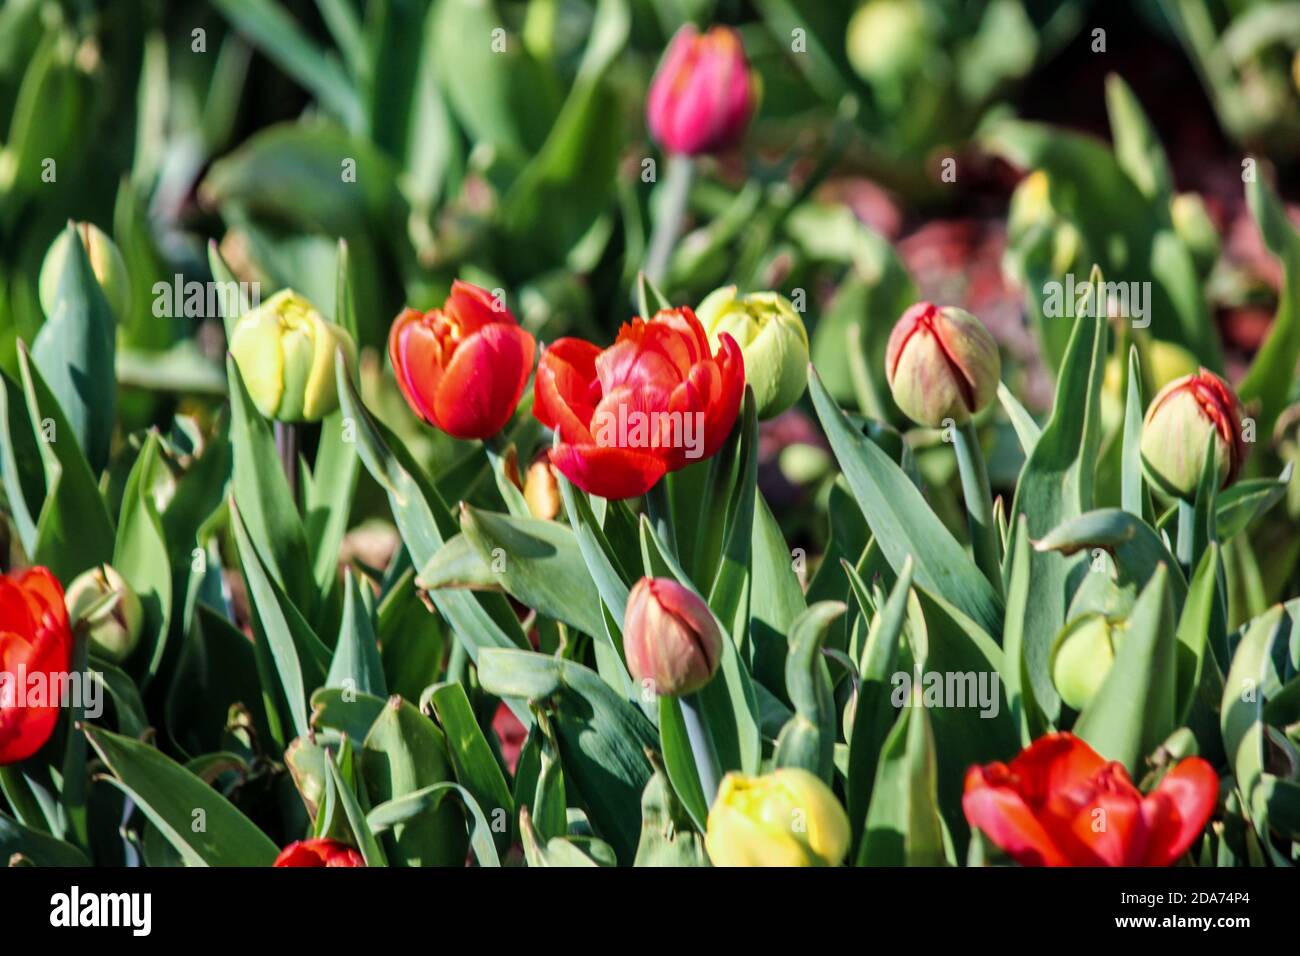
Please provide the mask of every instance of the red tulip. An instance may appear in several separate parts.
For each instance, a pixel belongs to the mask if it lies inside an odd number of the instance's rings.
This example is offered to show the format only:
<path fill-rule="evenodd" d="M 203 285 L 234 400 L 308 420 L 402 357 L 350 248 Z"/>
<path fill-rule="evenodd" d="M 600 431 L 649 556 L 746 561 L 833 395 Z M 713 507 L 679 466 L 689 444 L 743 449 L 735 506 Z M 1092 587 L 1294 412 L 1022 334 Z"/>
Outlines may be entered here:
<path fill-rule="evenodd" d="M 1184 759 L 1164 775 L 1157 787 L 1145 796 L 1137 790 L 1122 764 L 1104 761 L 1088 744 L 1068 733 L 1051 733 L 1037 740 L 1007 764 L 999 763 L 969 768 L 962 805 L 968 822 L 1024 866 L 1169 866 L 1185 853 L 1200 834 L 1216 806 L 1220 782 L 1210 764 L 1196 756 Z"/>
<path fill-rule="evenodd" d="M 755 77 L 748 63 L 739 34 L 727 27 L 713 27 L 703 36 L 689 23 L 675 34 L 652 81 L 647 101 L 647 120 L 651 135 L 667 152 L 688 155 L 714 153 L 732 146 L 742 138 L 754 112 L 758 97 Z"/>
<path fill-rule="evenodd" d="M 0 765 L 8 765 L 26 759 L 42 747 L 51 735 L 57 722 L 60 702 L 54 695 L 56 675 L 66 674 L 71 665 L 72 637 L 61 585 L 46 568 L 36 567 L 18 575 L 0 577 Z M 33 679 L 41 681 L 43 692 L 29 695 L 34 689 Z"/>
<path fill-rule="evenodd" d="M 721 334 L 717 355 L 711 353 L 706 333 L 690 307 L 661 311 L 648 321 L 638 318 L 623 326 L 614 345 L 604 350 L 576 338 L 559 339 L 544 351 L 535 381 L 534 413 L 543 424 L 559 433 L 561 444 L 550 451 L 551 463 L 574 484 L 591 493 L 610 499 L 632 498 L 648 491 L 664 474 L 714 454 L 728 437 L 738 413 L 745 383 L 742 352 L 729 335 Z"/>
<path fill-rule="evenodd" d="M 511 418 L 531 372 L 535 347 L 533 337 L 518 325 L 514 317 L 487 290 L 456 280 L 443 307 L 422 314 L 408 307 L 396 320 L 390 332 L 389 350 L 397 381 L 409 405 L 424 420 L 458 439 L 483 439 L 498 433 Z"/>
<path fill-rule="evenodd" d="M 313 838 L 294 842 L 284 848 L 273 863 L 273 867 L 366 867 L 364 859 L 357 850 L 338 841 L 326 838 Z"/>

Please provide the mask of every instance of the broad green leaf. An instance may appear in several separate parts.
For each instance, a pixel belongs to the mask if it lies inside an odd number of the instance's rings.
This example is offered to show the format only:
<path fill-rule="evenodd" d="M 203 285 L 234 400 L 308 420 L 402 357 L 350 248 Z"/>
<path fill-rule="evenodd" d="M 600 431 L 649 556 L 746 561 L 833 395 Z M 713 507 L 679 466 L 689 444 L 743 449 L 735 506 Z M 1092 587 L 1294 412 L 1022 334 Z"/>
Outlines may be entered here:
<path fill-rule="evenodd" d="M 461 504 L 461 525 L 463 533 L 496 575 L 504 589 L 523 604 L 598 639 L 605 634 L 599 597 L 592 588 L 580 548 L 571 530 L 556 522 L 533 518 L 515 518 Z"/>
<path fill-rule="evenodd" d="M 1211 542 L 1196 567 L 1179 620 L 1176 635 L 1178 643 L 1176 701 L 1175 713 L 1180 724 L 1185 722 L 1199 688 L 1207 653 L 1213 645 L 1210 635 L 1212 628 L 1223 626 L 1212 619 L 1220 567 L 1218 543 Z"/>
<path fill-rule="evenodd" d="M 249 534 L 242 513 L 236 508 L 232 508 L 232 525 L 248 591 L 260 628 L 260 639 L 264 639 L 275 666 L 296 736 L 305 736 L 309 732 L 307 700 L 312 691 L 324 684 L 330 657 L 329 652 L 288 597 L 276 584 L 263 564 Z"/>
<path fill-rule="evenodd" d="M 303 524 L 280 463 L 271 427 L 253 405 L 233 357 L 227 356 L 227 374 L 231 384 L 231 444 L 233 452 L 233 480 L 234 500 L 242 514 L 249 537 L 272 578 L 310 618 L 314 610 L 316 594 Z"/>
<path fill-rule="evenodd" d="M 501 812 L 511 819 L 515 810 L 513 798 L 499 764 L 475 717 L 463 686 L 455 683 L 442 683 L 431 688 L 428 697 L 446 737 L 447 747 L 458 781 L 469 793 L 476 804 L 494 818 Z M 489 831 L 495 839 L 498 851 L 504 852 L 509 849 L 510 835 L 508 827 Z"/>
<path fill-rule="evenodd" d="M 28 554 L 35 553 L 37 521 L 45 495 L 45 476 L 41 456 L 36 444 L 37 435 L 30 418 L 21 388 L 6 374 L 0 372 L 0 476 L 3 480 L 7 509 L 14 523 L 24 550 Z"/>
<path fill-rule="evenodd" d="M 883 747 L 857 858 L 858 866 L 940 866 L 947 862 L 944 846 L 943 824 L 939 814 L 936 791 L 937 763 L 935 744 L 926 709 L 919 701 L 919 688 L 898 718 Z"/>
<path fill-rule="evenodd" d="M 824 388 L 814 369 L 809 379 L 813 402 L 837 459 L 882 552 L 897 573 L 909 554 L 914 560 L 916 582 L 943 595 L 988 630 L 998 630 L 1003 610 L 998 596 L 953 536 L 930 509 L 920 491 L 882 450 L 855 429 Z"/>
<path fill-rule="evenodd" d="M 1123 510 L 1140 520 L 1151 511 L 1144 481 L 1140 447 L 1145 405 L 1143 400 L 1139 358 L 1137 347 L 1131 346 L 1128 360 L 1128 381 L 1123 429 L 1121 460 L 1121 497 Z"/>
<path fill-rule="evenodd" d="M 1151 200 L 1167 204 L 1171 197 L 1171 176 L 1165 154 L 1150 122 L 1133 92 L 1118 74 L 1110 74 L 1106 79 L 1105 96 L 1112 134 L 1116 161 L 1145 197 Z"/>
<path fill-rule="evenodd" d="M 640 830 L 639 799 L 652 773 L 643 749 L 656 746 L 657 738 L 652 724 L 635 706 L 620 696 L 596 673 L 576 663 L 523 650 L 485 649 L 478 658 L 479 681 L 486 691 L 497 696 L 528 700 L 553 711 L 551 716 L 567 782 L 581 798 L 599 835 L 613 846 L 621 862 L 630 862 L 634 858 Z"/>
<path fill-rule="evenodd" d="M 372 805 L 378 805 L 410 794 L 434 784 L 453 781 L 455 777 L 448 757 L 446 737 L 432 722 L 409 702 L 395 696 L 385 705 L 365 738 L 361 753 L 361 767 Z M 447 805 L 395 828 L 384 837 L 387 857 L 392 865 L 415 866 L 461 865 L 467 848 L 464 821 L 457 807 Z"/>
<path fill-rule="evenodd" d="M 358 580 L 349 567 L 344 576 L 344 600 L 342 625 L 325 680 L 325 687 L 350 689 L 379 697 L 388 695 L 371 610 L 361 588 L 369 586 Z"/>
<path fill-rule="evenodd" d="M 353 442 L 348 441 L 342 415 L 336 412 L 323 419 L 315 463 L 303 488 L 304 507 L 303 524 L 308 551 L 313 559 L 312 571 L 317 590 L 324 596 L 331 591 L 337 578 L 340 548 L 347 529 L 359 468 L 359 460 Z"/>
<path fill-rule="evenodd" d="M 1132 775 L 1139 775 L 1145 758 L 1156 750 L 1176 727 L 1177 642 L 1175 635 L 1175 616 L 1167 566 L 1162 564 L 1156 569 L 1130 614 L 1124 641 L 1120 644 L 1113 664 L 1104 681 L 1077 720 L 1073 731 L 1105 758 L 1123 763 Z"/>
<path fill-rule="evenodd" d="M 145 662 L 140 686 L 146 689 L 161 667 L 171 625 L 173 593 L 168 545 L 156 507 L 153 492 L 157 469 L 167 467 L 159 461 L 160 444 L 157 432 L 151 432 L 128 478 L 123 498 L 112 565 L 139 596 L 144 616 L 142 649 L 137 651 Z"/>
<path fill-rule="evenodd" d="M 1016 434 L 1026 458 L 1031 456 L 1041 435 L 1041 428 L 1012 392 L 1004 383 L 998 382 L 998 397 Z"/>
<path fill-rule="evenodd" d="M 1024 656 L 1024 623 L 1031 596 L 1030 572 L 1031 556 L 1027 519 L 1022 515 L 1017 522 L 1013 541 L 1008 549 L 1007 618 L 1002 637 L 1004 661 L 1002 679 L 1005 686 L 1008 705 L 1019 730 L 1021 747 L 1026 747 L 1045 731 L 1044 721 L 1033 696 L 1033 685 L 1028 676 Z"/>
<path fill-rule="evenodd" d="M 796 712 L 778 736 L 773 759 L 776 767 L 800 767 L 820 777 L 828 785 L 832 783 L 834 746 L 838 736 L 837 714 L 828 667 L 822 653 L 830 622 L 846 612 L 845 604 L 837 602 L 822 602 L 809 607 L 792 625 L 789 637 L 790 652 L 786 666 L 786 688 Z"/>
<path fill-rule="evenodd" d="M 848 814 L 855 845 L 860 842 L 880 758 L 895 711 L 890 700 L 894 675 L 898 668 L 900 642 L 905 622 L 912 577 L 912 563 L 910 558 L 905 561 L 887 601 L 873 617 L 862 655 L 849 741 L 848 771 L 846 775 Z M 868 615 L 865 585 L 852 566 L 845 565 L 864 618 Z"/>
<path fill-rule="evenodd" d="M 37 866 L 54 867 L 78 867 L 89 866 L 90 862 L 82 852 L 71 844 L 25 826 L 0 811 L 0 858 L 12 865 L 13 858 L 19 855 Z"/>
<path fill-rule="evenodd" d="M 425 567 L 447 540 L 456 534 L 456 525 L 444 502 L 397 439 L 372 418 L 361 403 L 341 355 L 336 358 L 336 375 L 343 418 L 354 423 L 358 452 L 369 473 L 388 495 L 389 503 L 407 549 L 416 567 Z M 502 595 L 476 594 L 456 590 L 430 591 L 431 599 L 474 661 L 483 647 L 525 647 L 529 644 L 509 604 Z M 516 715 L 528 726 L 532 719 L 526 709 L 516 709 Z"/>
<path fill-rule="evenodd" d="M 426 787 L 377 806 L 367 815 L 367 822 L 373 833 L 381 833 L 416 819 L 427 812 L 438 810 L 448 796 L 454 793 L 460 797 L 472 820 L 473 826 L 470 837 L 471 846 L 479 865 L 485 867 L 500 867 L 500 859 L 493 841 L 494 832 L 485 814 L 470 790 L 455 783 L 445 782 Z"/>
<path fill-rule="evenodd" d="M 112 775 L 111 781 L 129 796 L 180 855 L 187 866 L 267 866 L 275 859 L 279 849 L 263 832 L 219 793 L 192 773 L 147 744 L 94 727 L 86 727 L 85 735 Z M 194 826 L 201 812 L 204 826 Z"/>
<path fill-rule="evenodd" d="M 752 541 L 750 617 L 749 626 L 750 669 L 755 681 L 782 698 L 786 691 L 784 680 L 787 645 L 786 635 L 797 618 L 808 606 L 794 566 L 800 555 L 791 551 L 769 506 L 760 493 L 756 497 Z"/>
<path fill-rule="evenodd" d="M 641 802 L 642 827 L 634 865 L 646 867 L 661 866 L 682 866 L 701 867 L 709 865 L 701 834 L 692 824 L 692 819 L 678 799 L 662 768 L 651 753 L 654 772 L 642 795 Z"/>
<path fill-rule="evenodd" d="M 68 421 L 25 350 L 20 345 L 18 358 L 28 414 L 37 429 L 37 444 L 44 467 L 46 495 L 37 520 L 34 548 L 30 555 L 33 563 L 45 566 L 62 581 L 70 581 L 83 571 L 109 561 L 113 553 L 114 531 L 112 522 L 91 470 Z"/>
<path fill-rule="evenodd" d="M 1052 414 L 1021 473 L 1010 518 L 1014 524 L 1022 514 L 1027 517 L 1030 539 L 1042 537 L 1068 519 L 1087 512 L 1093 505 L 1094 466 L 1100 455 L 1100 393 L 1104 371 L 1106 322 L 1078 317 L 1061 366 Z M 1038 549 L 1030 557 L 1035 599 L 1028 603 L 1023 632 L 1025 665 L 1035 699 L 1048 721 L 1056 720 L 1061 702 L 1049 676 L 1050 645 L 1063 624 L 1069 596 L 1069 579 L 1078 560 Z"/>
<path fill-rule="evenodd" d="M 85 454 L 93 473 L 98 474 L 107 464 L 114 427 L 117 393 L 114 376 L 115 322 L 108 303 L 96 279 L 78 228 L 69 222 L 63 234 L 68 249 L 57 285 L 56 301 L 32 344 L 31 357 L 67 418 L 73 436 Z"/>

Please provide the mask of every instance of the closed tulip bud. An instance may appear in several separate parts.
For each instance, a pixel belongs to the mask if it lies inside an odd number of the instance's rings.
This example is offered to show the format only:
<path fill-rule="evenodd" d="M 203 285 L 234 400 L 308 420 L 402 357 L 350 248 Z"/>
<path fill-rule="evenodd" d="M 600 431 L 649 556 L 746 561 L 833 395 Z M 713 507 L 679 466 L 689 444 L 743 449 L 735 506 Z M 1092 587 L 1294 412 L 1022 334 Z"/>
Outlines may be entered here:
<path fill-rule="evenodd" d="M 325 838 L 313 838 L 294 842 L 284 848 L 273 863 L 273 867 L 282 868 L 306 868 L 331 867 L 357 868 L 366 866 L 364 859 L 357 850 L 336 840 Z"/>
<path fill-rule="evenodd" d="M 425 421 L 458 439 L 486 439 L 501 431 L 513 415 L 532 370 L 535 347 L 533 336 L 519 326 L 511 312 L 488 290 L 457 280 L 442 308 L 423 313 L 408 307 L 395 321 L 389 336 L 389 354 L 400 389 L 412 409 Z"/>
<path fill-rule="evenodd" d="M 1242 433 L 1242 408 L 1233 390 L 1214 373 L 1201 369 L 1199 373 L 1185 376 L 1169 383 L 1154 397 L 1144 420 L 1140 449 L 1147 476 L 1158 489 L 1172 497 L 1191 499 L 1195 494 L 1204 467 L 1207 448 L 1213 435 L 1213 452 L 1221 489 L 1236 479 L 1247 453 Z"/>
<path fill-rule="evenodd" d="M 130 303 L 130 286 L 125 263 L 115 243 L 101 230 L 91 223 L 79 222 L 75 228 L 85 248 L 92 272 L 101 289 L 115 319 L 121 322 L 127 315 Z M 71 239 L 68 230 L 60 232 L 50 246 L 43 261 L 38 280 L 38 296 L 43 311 L 47 317 L 52 316 L 57 300 L 60 280 L 67 261 Z"/>
<path fill-rule="evenodd" d="M 524 480 L 523 493 L 530 512 L 534 517 L 546 520 L 554 519 L 559 513 L 561 506 L 561 498 L 556 475 L 547 458 L 543 456 L 534 461 L 527 471 Z"/>
<path fill-rule="evenodd" d="M 628 670 L 637 682 L 650 687 L 657 695 L 678 697 L 696 692 L 712 680 L 720 661 L 723 638 L 710 609 L 697 595 L 672 579 L 643 577 L 633 586 L 627 602 L 624 621 L 623 643 Z"/>
<path fill-rule="evenodd" d="M 731 28 L 716 26 L 703 35 L 687 23 L 674 36 L 652 80 L 647 100 L 647 122 L 652 137 L 666 152 L 691 156 L 719 152 L 736 144 L 744 135 L 757 105 L 758 95 L 757 79 L 747 60 L 739 34 Z"/>
<path fill-rule="evenodd" d="M 851 838 L 849 818 L 830 788 L 817 776 L 801 768 L 783 768 L 761 776 L 749 776 L 736 772 L 726 774 L 707 817 L 706 850 L 715 867 L 784 867 L 839 866 L 848 850 Z"/>
<path fill-rule="evenodd" d="M 851 18 L 846 33 L 846 50 L 851 66 L 866 82 L 905 80 L 919 70 L 931 48 L 931 37 L 925 7 L 916 0 L 869 0 Z"/>
<path fill-rule="evenodd" d="M 334 366 L 336 351 L 342 347 L 350 365 L 355 362 L 355 345 L 345 329 L 326 320 L 309 301 L 294 291 L 286 289 L 281 291 L 239 319 L 231 336 L 230 349 L 251 398 L 263 416 L 283 422 L 313 422 L 319 420 L 339 407 Z"/>
<path fill-rule="evenodd" d="M 1218 258 L 1221 248 L 1220 236 L 1200 196 L 1194 193 L 1185 193 L 1174 196 L 1170 208 L 1171 217 L 1175 232 L 1190 251 L 1199 274 L 1207 275 Z"/>
<path fill-rule="evenodd" d="M 807 333 L 803 322 L 789 300 L 776 292 L 758 292 L 738 297 L 736 285 L 719 288 L 707 296 L 695 313 L 705 328 L 715 350 L 719 347 L 721 333 L 728 333 L 741 348 L 746 381 L 754 390 L 758 416 L 763 419 L 772 418 L 791 407 L 801 396 L 806 386 L 809 349 Z"/>
<path fill-rule="evenodd" d="M 888 341 L 886 357 L 886 374 L 896 405 L 911 419 L 922 426 L 939 427 L 948 419 L 959 426 L 990 403 L 996 393 L 1000 375 L 1000 358 L 996 342 L 976 317 L 960 308 L 942 307 L 923 302 L 908 309 L 895 326 Z"/>
<path fill-rule="evenodd" d="M 1098 690 L 1111 669 L 1124 629 L 1123 624 L 1113 623 L 1100 613 L 1090 613 L 1077 618 L 1068 623 L 1056 637 L 1051 651 L 1050 666 L 1053 683 L 1064 702 L 1076 710 L 1083 710 Z"/>
<path fill-rule="evenodd" d="M 111 662 L 118 663 L 128 658 L 139 642 L 143 625 L 143 607 L 138 596 L 114 568 L 105 564 L 86 571 L 73 580 L 65 594 L 65 600 L 72 627 L 83 627 L 88 639 L 91 651 Z"/>

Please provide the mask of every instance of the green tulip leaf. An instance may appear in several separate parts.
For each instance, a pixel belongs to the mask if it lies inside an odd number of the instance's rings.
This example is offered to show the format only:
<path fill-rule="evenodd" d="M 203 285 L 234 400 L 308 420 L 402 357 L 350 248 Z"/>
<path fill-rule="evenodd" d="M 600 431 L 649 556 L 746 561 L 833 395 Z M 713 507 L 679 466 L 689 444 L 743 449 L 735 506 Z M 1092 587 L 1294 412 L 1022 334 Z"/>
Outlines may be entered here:
<path fill-rule="evenodd" d="M 621 862 L 630 862 L 635 854 L 640 828 L 638 800 L 652 773 L 643 751 L 658 741 L 652 724 L 639 709 L 618 694 L 595 672 L 574 662 L 522 650 L 486 649 L 479 655 L 478 670 L 480 683 L 487 692 L 497 696 L 528 700 L 552 710 L 551 719 L 568 783 L 581 798 L 599 835 L 614 848 Z"/>
<path fill-rule="evenodd" d="M 344 576 L 344 598 L 342 626 L 330 663 L 324 686 L 331 688 L 347 688 L 381 698 L 387 696 L 387 689 L 368 597 L 362 589 L 369 587 L 358 580 L 349 567 Z"/>
<path fill-rule="evenodd" d="M 850 565 L 846 567 L 864 621 L 871 616 L 871 624 L 863 649 L 849 741 L 847 784 L 847 805 L 851 831 L 856 841 L 860 840 L 880 759 L 894 714 L 891 700 L 893 677 L 898 668 L 900 642 L 906 618 L 913 566 L 910 558 L 905 561 L 888 599 L 876 614 L 870 615 L 865 584 Z"/>
<path fill-rule="evenodd" d="M 1141 593 L 1129 617 L 1124 638 L 1120 644 L 1113 664 L 1101 686 L 1075 722 L 1074 732 L 1107 759 L 1122 762 L 1135 777 L 1139 775 L 1145 758 L 1154 752 L 1176 727 L 1177 640 L 1175 634 L 1175 614 L 1168 566 L 1160 564 Z"/>
<path fill-rule="evenodd" d="M 1001 599 L 971 561 L 964 550 L 929 507 L 920 491 L 886 453 L 857 430 L 829 396 L 814 368 L 810 375 L 810 388 L 817 413 L 854 496 L 880 548 L 896 574 L 909 555 L 913 558 L 917 583 L 944 595 L 987 630 L 998 630 L 1002 616 Z"/>
<path fill-rule="evenodd" d="M 829 671 L 823 652 L 828 627 L 832 621 L 845 613 L 845 605 L 838 602 L 819 602 L 801 614 L 792 626 L 789 637 L 790 651 L 786 666 L 786 687 L 796 711 L 778 737 L 773 758 L 776 767 L 798 767 L 813 773 L 828 785 L 832 783 L 834 746 L 838 736 L 837 715 Z"/>
<path fill-rule="evenodd" d="M 84 451 L 92 472 L 98 474 L 107 464 L 115 420 L 117 397 L 114 362 L 115 344 L 115 320 L 92 268 L 77 225 L 69 222 L 63 235 L 68 250 L 58 282 L 54 307 L 32 344 L 31 357 L 67 418 L 71 434 Z"/>
<path fill-rule="evenodd" d="M 223 796 L 197 776 L 147 744 L 94 727 L 85 727 L 86 737 L 111 774 L 110 780 L 130 797 L 177 852 L 187 866 L 269 866 L 278 854 L 278 848 L 264 833 Z"/>

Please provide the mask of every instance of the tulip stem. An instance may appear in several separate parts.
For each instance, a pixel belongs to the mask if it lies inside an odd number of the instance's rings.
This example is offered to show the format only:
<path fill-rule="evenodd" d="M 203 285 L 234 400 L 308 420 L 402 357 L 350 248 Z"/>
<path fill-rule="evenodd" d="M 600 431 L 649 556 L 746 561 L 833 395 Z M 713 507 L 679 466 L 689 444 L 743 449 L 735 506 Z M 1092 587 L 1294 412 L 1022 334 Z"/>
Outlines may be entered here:
<path fill-rule="evenodd" d="M 694 170 L 694 160 L 688 156 L 670 155 L 667 159 L 665 176 L 659 188 L 664 193 L 659 197 L 658 214 L 654 220 L 643 271 L 649 280 L 658 286 L 664 282 L 673 248 L 680 234 L 685 219 Z"/>
<path fill-rule="evenodd" d="M 1178 513 L 1178 521 L 1176 545 L 1176 556 L 1179 563 L 1188 574 L 1192 571 L 1196 516 L 1194 503 L 1179 498 L 1177 507 Z"/>
<path fill-rule="evenodd" d="M 706 805 L 711 806 L 718 790 L 721 773 L 720 761 L 714 740 L 702 707 L 702 703 L 698 694 L 690 694 L 679 698 L 683 720 L 695 762 Z"/>
<path fill-rule="evenodd" d="M 300 439 L 299 426 L 293 423 L 277 421 L 274 424 L 274 433 L 277 450 L 292 499 L 297 507 L 300 478 L 300 461 L 299 457 Z"/>
<path fill-rule="evenodd" d="M 953 440 L 958 463 L 973 549 L 977 565 L 998 593 L 1002 592 L 1001 549 L 993 512 L 991 491 L 984 457 L 973 421 L 968 420 L 953 431 Z"/>

